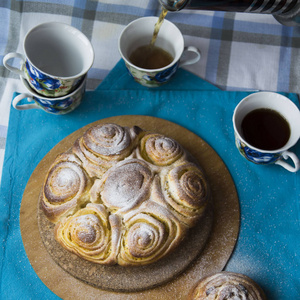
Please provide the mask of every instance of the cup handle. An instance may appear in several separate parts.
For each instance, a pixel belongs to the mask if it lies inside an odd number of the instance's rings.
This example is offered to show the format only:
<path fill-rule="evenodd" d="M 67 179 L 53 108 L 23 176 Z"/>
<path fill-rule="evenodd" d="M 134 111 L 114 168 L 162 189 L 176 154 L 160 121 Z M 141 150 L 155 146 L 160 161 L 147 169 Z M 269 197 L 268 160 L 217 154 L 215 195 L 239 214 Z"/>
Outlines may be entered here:
<path fill-rule="evenodd" d="M 284 151 L 282 154 L 283 159 L 287 160 L 290 157 L 294 164 L 294 166 L 292 166 L 286 162 L 280 159 L 274 163 L 277 164 L 281 166 L 287 170 L 291 172 L 297 172 L 300 168 L 300 162 L 297 156 L 292 152 L 288 151 Z"/>
<path fill-rule="evenodd" d="M 24 110 L 40 108 L 34 101 L 32 96 L 29 94 L 23 93 L 21 94 L 20 94 L 14 98 L 12 104 L 15 109 L 20 110 Z M 27 101 L 32 101 L 27 104 L 17 105 L 22 99 L 27 99 Z"/>
<path fill-rule="evenodd" d="M 18 53 L 13 52 L 6 54 L 3 59 L 3 64 L 8 70 L 21 76 L 25 78 L 25 76 L 23 70 L 17 68 L 12 66 L 8 63 L 9 60 L 13 58 L 19 58 L 21 61 L 21 65 L 23 65 L 25 61 L 25 57 L 22 54 Z"/>
<path fill-rule="evenodd" d="M 199 61 L 201 57 L 201 55 L 200 50 L 193 46 L 187 46 L 189 47 L 185 47 L 182 57 L 180 61 L 179 66 L 180 67 L 187 65 L 190 65 L 195 63 Z M 186 57 L 187 52 L 192 52 L 196 54 L 196 56 L 190 59 L 184 59 L 185 55 Z"/>

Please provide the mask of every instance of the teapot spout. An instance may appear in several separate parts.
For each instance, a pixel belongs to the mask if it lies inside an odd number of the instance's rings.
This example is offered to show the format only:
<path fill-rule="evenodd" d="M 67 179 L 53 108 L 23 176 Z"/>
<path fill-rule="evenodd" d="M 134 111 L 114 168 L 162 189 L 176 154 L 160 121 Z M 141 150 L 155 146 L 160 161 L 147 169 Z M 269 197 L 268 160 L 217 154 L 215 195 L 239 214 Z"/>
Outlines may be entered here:
<path fill-rule="evenodd" d="M 190 0 L 159 0 L 159 1 L 163 7 L 169 11 L 178 11 L 184 8 Z"/>

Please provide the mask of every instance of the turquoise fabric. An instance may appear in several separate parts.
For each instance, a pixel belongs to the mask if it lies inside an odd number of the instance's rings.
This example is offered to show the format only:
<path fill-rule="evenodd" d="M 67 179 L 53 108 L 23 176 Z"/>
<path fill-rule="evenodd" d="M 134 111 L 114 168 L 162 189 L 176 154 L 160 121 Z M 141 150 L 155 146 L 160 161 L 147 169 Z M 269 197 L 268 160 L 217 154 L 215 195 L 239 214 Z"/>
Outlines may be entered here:
<path fill-rule="evenodd" d="M 235 105 L 250 92 L 224 92 L 193 75 L 181 69 L 171 82 L 160 88 L 151 89 L 143 87 L 133 81 L 126 71 L 124 64 L 121 60 L 98 88 L 92 92 L 87 92 L 81 105 L 75 111 L 63 116 L 50 115 L 40 110 L 18 111 L 11 108 L 0 196 L 0 244 L 0 291 L 1 299 L 59 299 L 56 295 L 49 290 L 36 275 L 27 258 L 22 242 L 19 224 L 19 214 L 22 195 L 31 174 L 42 158 L 59 142 L 71 133 L 85 125 L 100 119 L 118 115 L 132 114 L 153 116 L 169 120 L 180 125 L 197 134 L 215 149 L 226 165 L 236 185 L 241 207 L 241 225 L 239 238 L 234 252 L 227 265 L 225 270 L 246 274 L 259 283 L 265 291 L 269 299 L 281 300 L 298 299 L 300 292 L 300 238 L 299 218 L 300 214 L 300 173 L 291 173 L 276 165 L 268 166 L 260 166 L 250 163 L 241 156 L 235 146 L 231 119 Z M 298 97 L 294 94 L 284 94 L 289 98 L 299 106 Z M 300 158 L 300 142 L 292 149 Z"/>

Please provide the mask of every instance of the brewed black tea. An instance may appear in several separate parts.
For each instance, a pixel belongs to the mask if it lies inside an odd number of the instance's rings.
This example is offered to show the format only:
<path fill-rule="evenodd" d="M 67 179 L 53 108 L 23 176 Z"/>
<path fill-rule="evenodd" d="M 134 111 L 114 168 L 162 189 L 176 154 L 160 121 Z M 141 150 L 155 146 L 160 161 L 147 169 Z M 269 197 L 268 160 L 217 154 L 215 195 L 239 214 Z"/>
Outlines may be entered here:
<path fill-rule="evenodd" d="M 266 108 L 260 108 L 252 111 L 246 115 L 242 122 L 241 127 L 244 138 L 248 143 L 257 148 L 264 150 L 276 150 L 281 148 L 288 142 L 290 135 L 290 128 L 289 124 L 283 116 L 275 110 Z"/>

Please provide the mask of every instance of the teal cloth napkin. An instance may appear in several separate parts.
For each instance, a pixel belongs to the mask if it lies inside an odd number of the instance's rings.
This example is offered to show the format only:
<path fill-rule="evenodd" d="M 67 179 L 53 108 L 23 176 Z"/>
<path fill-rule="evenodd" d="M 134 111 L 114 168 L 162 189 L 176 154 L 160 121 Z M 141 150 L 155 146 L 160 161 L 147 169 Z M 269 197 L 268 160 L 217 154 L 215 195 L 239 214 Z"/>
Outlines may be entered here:
<path fill-rule="evenodd" d="M 58 299 L 58 297 L 45 286 L 35 273 L 28 260 L 22 242 L 19 224 L 19 214 L 22 195 L 32 172 L 45 155 L 62 139 L 83 126 L 97 120 L 113 116 L 130 114 L 155 116 L 174 122 L 197 134 L 213 148 L 223 160 L 232 176 L 236 186 L 241 207 L 241 225 L 239 238 L 234 252 L 227 265 L 225 270 L 246 274 L 259 283 L 267 295 L 269 299 L 286 300 L 299 298 L 300 292 L 300 229 L 299 225 L 300 203 L 300 173 L 291 173 L 276 165 L 268 166 L 260 166 L 250 163 L 241 156 L 235 147 L 233 130 L 231 121 L 234 108 L 249 92 L 224 92 L 188 72 L 180 69 L 172 81 L 160 88 L 151 89 L 140 86 L 127 74 L 124 63 L 120 61 L 103 82 L 95 91 L 86 93 L 83 102 L 75 111 L 63 116 L 50 115 L 40 110 L 18 111 L 11 109 L 0 195 L 1 212 L 0 217 L 0 294 L 3 299 Z M 289 98 L 299 106 L 298 97 L 294 94 L 284 94 Z M 300 158 L 300 142 L 292 149 Z"/>

